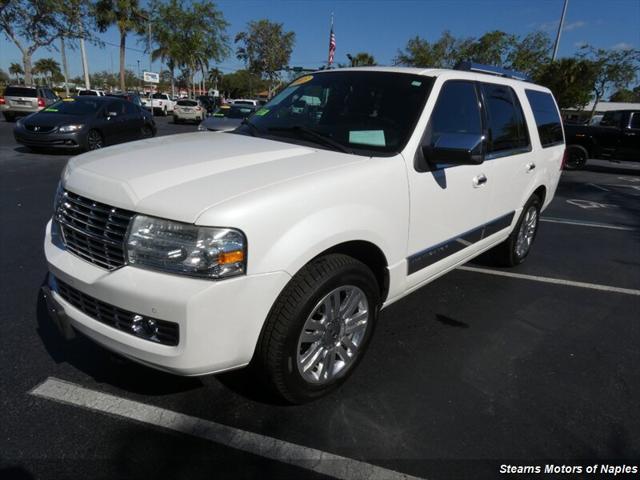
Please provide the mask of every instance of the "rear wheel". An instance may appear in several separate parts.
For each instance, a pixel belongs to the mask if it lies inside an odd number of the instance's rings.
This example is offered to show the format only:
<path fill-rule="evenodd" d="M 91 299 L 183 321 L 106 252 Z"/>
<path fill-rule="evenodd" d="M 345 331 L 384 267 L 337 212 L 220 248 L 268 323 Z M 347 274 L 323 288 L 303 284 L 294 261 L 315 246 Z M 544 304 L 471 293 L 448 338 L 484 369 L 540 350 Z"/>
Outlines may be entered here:
<path fill-rule="evenodd" d="M 583 147 L 579 145 L 572 145 L 567 147 L 567 151 L 568 155 L 567 160 L 565 164 L 565 169 L 570 170 L 576 170 L 584 168 L 587 162 L 589 155 L 588 151 Z"/>
<path fill-rule="evenodd" d="M 324 395 L 335 389 L 351 374 L 362 357 L 372 335 L 377 318 L 380 298 L 378 284 L 371 270 L 359 261 L 344 255 L 332 254 L 316 259 L 302 269 L 288 284 L 274 305 L 265 323 L 254 359 L 254 364 L 259 370 L 259 378 L 267 379 L 269 385 L 279 396 L 292 403 L 304 403 Z"/>
<path fill-rule="evenodd" d="M 142 128 L 141 135 L 142 138 L 149 138 L 153 137 L 153 131 L 150 126 L 146 125 L 145 124 Z"/>
<path fill-rule="evenodd" d="M 104 147 L 104 141 L 103 137 L 99 131 L 93 129 L 88 132 L 87 137 L 87 148 L 89 151 L 99 149 Z"/>
<path fill-rule="evenodd" d="M 502 243 L 493 249 L 492 253 L 496 264 L 500 266 L 512 267 L 523 262 L 529 253 L 538 229 L 541 204 L 540 198 L 536 195 L 533 195 L 526 204 L 514 229 L 508 238 Z"/>

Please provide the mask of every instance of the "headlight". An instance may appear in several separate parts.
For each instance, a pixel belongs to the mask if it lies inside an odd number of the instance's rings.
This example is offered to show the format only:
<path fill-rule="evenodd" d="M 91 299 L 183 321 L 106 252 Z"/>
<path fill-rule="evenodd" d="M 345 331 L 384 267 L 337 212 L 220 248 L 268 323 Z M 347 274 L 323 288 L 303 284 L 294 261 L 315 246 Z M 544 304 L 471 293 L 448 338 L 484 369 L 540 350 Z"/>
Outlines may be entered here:
<path fill-rule="evenodd" d="M 59 132 L 62 133 L 68 133 L 78 131 L 83 128 L 84 125 L 80 124 L 76 124 L 78 125 L 66 125 L 59 127 Z"/>
<path fill-rule="evenodd" d="M 208 278 L 224 278 L 245 273 L 246 269 L 246 241 L 242 232 L 228 228 L 204 227 L 145 216 L 136 215 L 131 225 L 127 241 L 128 264 L 170 272 Z"/>
<path fill-rule="evenodd" d="M 207 131 L 207 129 L 205 125 L 203 124 L 205 123 L 200 123 L 197 128 L 198 131 Z"/>

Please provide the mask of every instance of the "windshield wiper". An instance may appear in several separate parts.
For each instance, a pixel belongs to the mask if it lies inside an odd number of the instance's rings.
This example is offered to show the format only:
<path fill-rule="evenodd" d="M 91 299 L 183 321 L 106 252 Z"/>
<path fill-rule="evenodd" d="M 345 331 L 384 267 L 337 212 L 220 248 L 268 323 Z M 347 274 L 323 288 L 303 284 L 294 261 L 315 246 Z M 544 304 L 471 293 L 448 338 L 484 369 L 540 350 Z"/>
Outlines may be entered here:
<path fill-rule="evenodd" d="M 336 150 L 346 153 L 352 154 L 354 152 L 340 143 L 305 126 L 295 125 L 297 126 L 283 127 L 274 127 L 268 128 L 268 131 L 273 132 L 288 132 L 300 134 L 314 139 L 316 143 L 324 144 L 325 146 L 329 146 Z"/>

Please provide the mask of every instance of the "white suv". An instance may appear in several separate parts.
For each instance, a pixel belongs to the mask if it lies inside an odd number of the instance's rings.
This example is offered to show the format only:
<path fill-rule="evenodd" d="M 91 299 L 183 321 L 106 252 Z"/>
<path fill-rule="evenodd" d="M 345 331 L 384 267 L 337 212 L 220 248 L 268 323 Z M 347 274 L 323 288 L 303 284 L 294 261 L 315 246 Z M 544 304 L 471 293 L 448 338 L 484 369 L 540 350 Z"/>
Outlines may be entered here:
<path fill-rule="evenodd" d="M 536 234 L 540 212 L 550 203 L 557 187 L 565 148 L 558 109 L 548 89 L 520 80 L 470 71 L 373 67 L 319 72 L 297 79 L 235 131 L 213 135 L 187 134 L 157 138 L 116 146 L 72 158 L 63 173 L 55 202 L 55 214 L 46 229 L 45 250 L 50 272 L 45 292 L 54 319 L 68 335 L 77 329 L 105 347 L 144 364 L 181 375 L 200 375 L 240 368 L 252 363 L 269 386 L 290 402 L 306 402 L 335 388 L 353 371 L 371 338 L 380 310 L 490 248 L 502 265 L 515 265 L 525 260 Z"/>

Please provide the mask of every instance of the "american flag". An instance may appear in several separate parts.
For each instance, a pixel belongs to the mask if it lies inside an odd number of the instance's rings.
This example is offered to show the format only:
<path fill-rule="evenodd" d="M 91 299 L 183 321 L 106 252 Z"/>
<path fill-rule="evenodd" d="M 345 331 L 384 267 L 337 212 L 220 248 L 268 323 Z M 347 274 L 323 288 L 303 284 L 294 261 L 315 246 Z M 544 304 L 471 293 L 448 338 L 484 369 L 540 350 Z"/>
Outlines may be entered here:
<path fill-rule="evenodd" d="M 334 31 L 333 26 L 333 15 L 332 18 L 330 34 L 329 49 L 328 65 L 330 68 L 334 61 L 336 46 L 336 40 Z"/>

